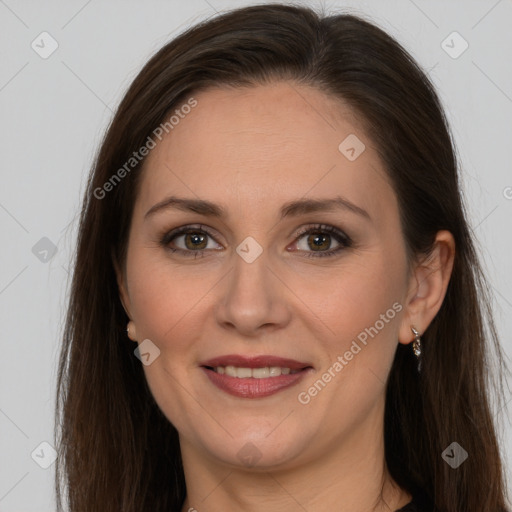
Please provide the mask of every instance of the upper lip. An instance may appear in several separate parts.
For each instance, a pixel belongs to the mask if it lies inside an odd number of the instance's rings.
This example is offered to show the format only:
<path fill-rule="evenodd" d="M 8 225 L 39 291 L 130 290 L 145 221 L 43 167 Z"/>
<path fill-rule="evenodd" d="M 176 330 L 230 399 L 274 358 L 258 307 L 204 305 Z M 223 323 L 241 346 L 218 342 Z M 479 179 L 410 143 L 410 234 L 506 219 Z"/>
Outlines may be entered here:
<path fill-rule="evenodd" d="M 233 354 L 216 357 L 203 362 L 201 366 L 211 367 L 228 366 L 233 366 L 243 368 L 251 368 L 274 367 L 289 368 L 292 370 L 299 370 L 312 366 L 308 363 L 300 362 L 296 360 L 268 355 L 262 355 L 249 357 Z"/>

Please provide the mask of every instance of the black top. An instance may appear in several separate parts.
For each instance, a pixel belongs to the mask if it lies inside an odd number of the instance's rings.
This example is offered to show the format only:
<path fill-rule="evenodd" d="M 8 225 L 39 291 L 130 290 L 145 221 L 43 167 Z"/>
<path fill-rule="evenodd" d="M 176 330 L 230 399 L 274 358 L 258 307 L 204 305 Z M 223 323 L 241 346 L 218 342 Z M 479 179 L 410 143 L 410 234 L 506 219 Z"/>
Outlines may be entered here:
<path fill-rule="evenodd" d="M 433 507 L 427 503 L 427 501 L 419 496 L 413 496 L 413 500 L 395 512 L 435 512 Z"/>

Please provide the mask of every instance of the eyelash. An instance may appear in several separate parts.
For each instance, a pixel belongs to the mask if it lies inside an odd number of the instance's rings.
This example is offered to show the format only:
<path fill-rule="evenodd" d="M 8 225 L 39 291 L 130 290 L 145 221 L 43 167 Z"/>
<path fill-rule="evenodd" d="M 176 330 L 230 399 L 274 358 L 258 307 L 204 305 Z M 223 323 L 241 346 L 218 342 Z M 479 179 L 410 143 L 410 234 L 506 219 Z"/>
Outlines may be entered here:
<path fill-rule="evenodd" d="M 296 241 L 306 235 L 313 233 L 318 234 L 329 234 L 341 245 L 337 248 L 326 251 L 307 251 L 305 257 L 328 257 L 333 256 L 343 250 L 352 246 L 352 239 L 340 230 L 332 226 L 323 224 L 317 224 L 300 231 L 296 236 Z M 188 257 L 204 257 L 205 249 L 197 250 L 187 250 L 168 247 L 171 242 L 180 235 L 187 234 L 194 234 L 201 233 L 205 234 L 214 240 L 216 239 L 201 225 L 199 227 L 191 226 L 184 226 L 171 231 L 165 234 L 160 240 L 160 245 L 173 253 L 180 253 Z"/>

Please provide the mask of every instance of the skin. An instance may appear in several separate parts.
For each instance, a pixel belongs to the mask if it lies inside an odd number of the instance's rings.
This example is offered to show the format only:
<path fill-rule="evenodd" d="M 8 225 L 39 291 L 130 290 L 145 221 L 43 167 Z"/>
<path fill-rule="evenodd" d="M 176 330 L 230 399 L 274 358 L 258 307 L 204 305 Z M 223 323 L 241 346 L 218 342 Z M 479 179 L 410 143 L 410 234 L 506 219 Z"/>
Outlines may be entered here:
<path fill-rule="evenodd" d="M 410 325 L 423 333 L 441 306 L 452 269 L 455 248 L 451 233 L 439 231 L 431 257 L 408 266 L 395 195 L 372 142 L 349 107 L 315 89 L 285 82 L 242 89 L 213 88 L 194 95 L 199 104 L 149 153 L 134 210 L 125 267 L 116 267 L 121 299 L 131 321 L 130 337 L 139 343 L 148 338 L 161 352 L 143 371 L 160 408 L 179 433 L 188 495 L 182 511 L 209 512 L 227 510 L 265 511 L 336 510 L 343 512 L 399 509 L 411 500 L 411 496 L 395 484 L 385 468 L 383 431 L 384 427 L 385 384 L 398 343 L 409 344 L 414 340 Z M 276 355 L 310 363 L 314 369 L 301 383 L 266 398 L 246 399 L 228 395 L 211 384 L 199 365 L 207 359 L 224 354 Z M 311 387 L 350 347 L 357 335 L 374 324 L 397 302 L 402 308 L 307 405 L 298 402 L 298 393 Z M 197 258 L 171 252 L 158 242 L 171 229 L 193 224 L 197 230 L 200 224 L 211 232 Z M 326 199 L 341 195 L 368 213 L 370 219 L 344 209 L 306 213 L 280 220 L 279 209 L 286 202 L 303 198 Z M 145 218 L 146 211 L 170 195 L 209 200 L 224 207 L 228 215 L 221 219 L 170 208 Z M 319 257 L 314 254 L 344 246 L 328 233 L 320 250 L 298 230 L 320 224 L 331 225 L 350 236 L 354 244 L 331 256 Z M 367 148 L 352 162 L 337 149 L 349 134 L 356 134 Z M 236 253 L 236 248 L 248 235 L 254 238 L 264 251 L 250 264 Z M 236 455 L 249 442 L 260 459 L 250 468 Z M 192 252 L 193 243 L 182 234 L 168 245 Z"/>

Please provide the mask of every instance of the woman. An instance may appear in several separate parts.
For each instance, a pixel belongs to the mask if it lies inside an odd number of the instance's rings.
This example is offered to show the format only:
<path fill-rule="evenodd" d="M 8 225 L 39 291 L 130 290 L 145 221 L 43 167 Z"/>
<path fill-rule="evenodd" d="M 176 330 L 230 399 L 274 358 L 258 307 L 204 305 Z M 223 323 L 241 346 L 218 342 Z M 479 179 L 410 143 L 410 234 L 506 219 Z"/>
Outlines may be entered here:
<path fill-rule="evenodd" d="M 62 484 L 66 486 L 70 511 L 294 511 L 298 510 L 492 512 L 505 510 L 505 488 L 487 381 L 488 341 L 502 358 L 487 303 L 486 290 L 460 196 L 456 160 L 444 114 L 430 81 L 398 43 L 371 23 L 350 15 L 321 17 L 305 7 L 267 5 L 238 9 L 197 25 L 166 45 L 149 61 L 128 90 L 108 130 L 90 176 L 80 223 L 74 276 L 59 371 L 57 421 L 62 428 L 57 465 L 57 493 L 60 508 Z"/>

